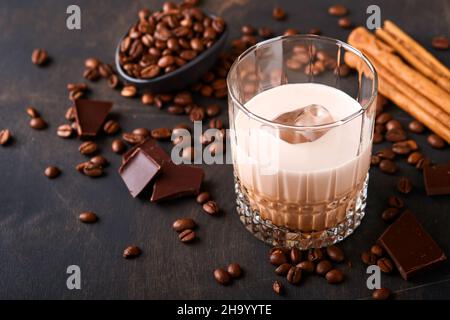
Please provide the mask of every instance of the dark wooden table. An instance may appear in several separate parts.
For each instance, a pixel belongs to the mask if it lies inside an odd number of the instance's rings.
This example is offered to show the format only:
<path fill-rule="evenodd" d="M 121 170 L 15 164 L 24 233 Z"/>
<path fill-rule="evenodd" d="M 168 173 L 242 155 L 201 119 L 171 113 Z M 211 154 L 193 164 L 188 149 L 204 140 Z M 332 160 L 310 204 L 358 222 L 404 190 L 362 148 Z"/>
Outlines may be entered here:
<path fill-rule="evenodd" d="M 231 165 L 204 166 L 207 188 L 211 190 L 223 210 L 222 217 L 213 218 L 204 214 L 192 198 L 158 205 L 130 197 L 117 172 L 120 158 L 109 150 L 111 138 L 101 138 L 102 153 L 112 162 L 105 177 L 93 180 L 76 173 L 74 166 L 85 159 L 77 151 L 79 141 L 59 139 L 55 134 L 56 127 L 64 121 L 64 114 L 68 105 L 66 83 L 80 81 L 84 59 L 91 55 L 112 63 L 117 41 L 135 19 L 138 9 L 151 3 L 150 8 L 159 8 L 160 1 L 77 1 L 82 11 L 82 31 L 69 31 L 66 27 L 66 9 L 73 1 L 11 1 L 0 2 L 0 128 L 9 128 L 14 136 L 14 143 L 6 148 L 0 148 L 0 298 L 77 299 L 279 299 L 270 288 L 276 277 L 267 259 L 268 247 L 257 240 L 243 228 L 236 213 Z M 396 176 L 388 176 L 375 169 L 371 169 L 367 214 L 360 228 L 341 244 L 354 265 L 352 269 L 343 268 L 347 277 L 344 284 L 332 287 L 319 277 L 310 277 L 299 287 L 287 286 L 287 299 L 364 299 L 371 296 L 366 284 L 365 268 L 360 261 L 360 254 L 374 242 L 387 225 L 379 218 L 388 196 L 395 193 L 396 178 L 402 174 L 411 175 L 415 188 L 404 200 L 446 252 L 450 255 L 450 197 L 425 197 L 422 175 L 403 161 L 399 161 L 401 169 Z M 345 40 L 348 32 L 337 27 L 337 19 L 328 16 L 327 7 L 335 1 L 306 1 L 213 0 L 204 2 L 204 9 L 224 16 L 231 27 L 231 37 L 238 35 L 241 24 L 249 23 L 255 26 L 270 25 L 278 34 L 290 26 L 304 31 L 319 25 L 325 35 Z M 447 0 L 411 1 L 380 1 L 383 19 L 391 19 L 428 48 L 432 36 L 449 31 L 450 4 Z M 127 99 L 110 90 L 104 82 L 92 84 L 91 97 L 113 101 L 115 114 L 124 128 L 172 126 L 189 119 L 140 105 L 140 101 Z M 408 282 L 403 281 L 399 275 L 382 276 L 382 285 L 391 288 L 399 299 L 429 299 L 450 298 L 450 267 L 448 262 L 440 268 Z M 171 223 L 180 216 L 191 216 L 197 220 L 199 241 L 192 245 L 181 245 L 171 227 Z M 212 269 L 238 261 L 246 271 L 244 277 L 229 287 L 221 287 L 212 278 Z M 29 105 L 36 106 L 50 125 L 47 130 L 40 132 L 29 129 L 25 108 Z M 35 47 L 45 47 L 53 58 L 51 65 L 41 70 L 30 63 L 30 54 Z M 435 162 L 450 161 L 449 147 L 439 152 L 432 149 L 425 143 L 426 135 L 412 135 L 420 144 L 423 151 Z M 66 287 L 66 267 L 73 264 L 81 266 L 82 289 L 69 291 Z M 365 24 L 365 10 L 372 1 L 342 1 L 352 9 L 350 17 L 355 23 Z M 143 256 L 129 262 L 121 257 L 123 249 L 132 243 L 143 248 Z M 81 224 L 77 218 L 79 213 L 86 210 L 97 212 L 102 220 L 93 226 Z M 285 22 L 275 22 L 270 16 L 274 3 L 280 3 L 290 16 Z M 42 173 L 47 165 L 58 165 L 64 172 L 57 180 L 50 181 Z M 391 105 L 392 112 L 405 126 L 411 118 Z M 431 51 L 446 63 L 450 63 L 448 52 Z M 224 108 L 221 117 L 227 121 L 226 102 L 220 101 Z M 198 99 L 200 104 L 205 105 L 210 101 Z"/>

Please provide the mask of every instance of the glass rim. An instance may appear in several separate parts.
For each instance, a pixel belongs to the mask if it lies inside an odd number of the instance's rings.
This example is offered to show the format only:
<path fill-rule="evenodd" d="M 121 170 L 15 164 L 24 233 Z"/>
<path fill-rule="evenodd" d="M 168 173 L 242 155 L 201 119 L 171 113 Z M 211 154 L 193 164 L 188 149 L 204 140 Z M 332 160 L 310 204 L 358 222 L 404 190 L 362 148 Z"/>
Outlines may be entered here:
<path fill-rule="evenodd" d="M 234 61 L 227 76 L 227 84 L 229 96 L 238 107 L 241 110 L 250 118 L 271 126 L 276 126 L 282 129 L 299 130 L 316 130 L 327 129 L 340 126 L 363 114 L 374 101 L 378 93 L 378 76 L 374 67 L 368 58 L 359 50 L 343 41 L 328 37 L 309 34 L 300 35 L 280 36 L 259 42 L 246 50 Z M 249 54 L 257 49 L 285 39 L 296 39 L 294 38 L 301 39 L 322 40 L 339 46 L 357 55 L 368 67 L 374 77 L 370 99 L 363 105 L 358 102 L 361 106 L 361 109 L 351 114 L 344 118 L 326 124 L 316 125 L 302 126 L 281 124 L 264 118 L 248 110 L 237 98 L 231 90 L 231 76 L 241 61 Z"/>

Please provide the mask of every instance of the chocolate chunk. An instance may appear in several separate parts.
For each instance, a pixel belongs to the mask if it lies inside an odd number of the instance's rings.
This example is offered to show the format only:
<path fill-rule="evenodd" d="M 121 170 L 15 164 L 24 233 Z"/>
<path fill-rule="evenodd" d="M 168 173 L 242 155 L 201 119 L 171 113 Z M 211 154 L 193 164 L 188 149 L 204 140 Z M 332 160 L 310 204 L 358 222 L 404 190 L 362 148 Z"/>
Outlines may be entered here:
<path fill-rule="evenodd" d="M 182 165 L 176 165 L 169 161 L 163 161 L 161 174 L 156 181 L 153 187 L 153 192 L 151 198 L 151 202 L 156 202 L 191 195 L 195 195 L 199 193 L 204 175 L 203 170 L 194 166 Z"/>
<path fill-rule="evenodd" d="M 149 138 L 147 139 L 141 143 L 135 146 L 124 154 L 123 157 L 123 163 L 126 163 L 130 157 L 135 151 L 138 147 L 139 148 L 147 154 L 161 166 L 164 160 L 165 161 L 170 161 L 171 159 L 169 155 L 163 150 L 153 138 Z"/>
<path fill-rule="evenodd" d="M 393 260 L 403 278 L 407 280 L 419 273 L 442 263 L 446 258 L 445 254 L 417 220 L 410 211 L 406 211 L 380 236 L 379 242 Z"/>
<path fill-rule="evenodd" d="M 446 164 L 443 164 L 431 166 L 425 166 L 423 170 L 424 170 L 424 182 L 426 190 L 427 195 L 431 196 L 432 195 L 441 195 L 450 194 L 450 163 Z"/>
<path fill-rule="evenodd" d="M 75 102 L 75 117 L 77 125 L 77 129 L 79 136 L 83 137 L 90 136 L 96 136 L 101 127 L 105 120 L 107 115 L 112 107 L 112 103 L 110 102 L 89 100 L 85 99 L 76 99 Z"/>
<path fill-rule="evenodd" d="M 133 197 L 137 197 L 158 173 L 161 168 L 159 164 L 147 154 L 138 147 L 130 156 L 127 162 L 122 165 L 119 170 L 119 173 Z"/>

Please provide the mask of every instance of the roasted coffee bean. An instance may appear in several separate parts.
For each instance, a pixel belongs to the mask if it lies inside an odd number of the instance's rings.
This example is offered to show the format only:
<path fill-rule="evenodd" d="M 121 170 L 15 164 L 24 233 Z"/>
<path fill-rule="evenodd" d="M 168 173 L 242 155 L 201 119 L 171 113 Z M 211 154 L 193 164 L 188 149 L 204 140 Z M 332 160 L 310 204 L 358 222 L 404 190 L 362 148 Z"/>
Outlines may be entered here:
<path fill-rule="evenodd" d="M 352 27 L 353 25 L 352 21 L 348 18 L 347 17 L 343 17 L 338 20 L 338 24 L 341 28 L 348 29 Z"/>
<path fill-rule="evenodd" d="M 327 273 L 332 269 L 333 269 L 333 266 L 330 261 L 326 260 L 323 260 L 319 262 L 316 267 L 316 273 L 323 276 Z"/>
<path fill-rule="evenodd" d="M 113 89 L 116 89 L 119 85 L 120 81 L 118 76 L 115 74 L 113 74 L 109 77 L 108 82 L 108 86 Z"/>
<path fill-rule="evenodd" d="M 333 284 L 338 284 L 344 281 L 344 275 L 342 271 L 338 269 L 332 269 L 326 273 L 325 277 L 328 283 Z"/>
<path fill-rule="evenodd" d="M 123 133 L 122 135 L 122 139 L 132 145 L 136 145 L 144 141 L 145 137 L 141 135 L 133 133 Z"/>
<path fill-rule="evenodd" d="M 255 33 L 255 29 L 250 25 L 245 25 L 241 27 L 241 33 L 245 35 L 253 35 Z"/>
<path fill-rule="evenodd" d="M 126 146 L 122 140 L 120 139 L 116 139 L 112 142 L 112 146 L 111 147 L 113 152 L 117 154 L 121 154 L 125 152 L 126 148 Z"/>
<path fill-rule="evenodd" d="M 141 255 L 141 253 L 142 253 L 140 248 L 136 246 L 130 246 L 126 248 L 123 253 L 123 257 L 126 259 L 130 259 L 135 258 Z"/>
<path fill-rule="evenodd" d="M 0 130 L 0 145 L 4 146 L 8 144 L 11 140 L 11 133 L 9 129 L 2 129 L 4 130 Z"/>
<path fill-rule="evenodd" d="M 344 254 L 341 248 L 337 246 L 333 245 L 327 247 L 326 250 L 328 256 L 332 261 L 337 262 L 341 262 L 345 259 Z"/>
<path fill-rule="evenodd" d="M 400 177 L 397 182 L 397 190 L 402 193 L 405 194 L 406 194 L 410 193 L 413 187 L 412 183 L 410 179 L 406 177 Z"/>
<path fill-rule="evenodd" d="M 386 130 L 398 129 L 402 129 L 402 126 L 400 122 L 396 119 L 391 119 L 384 125 L 386 126 Z"/>
<path fill-rule="evenodd" d="M 323 259 L 323 252 L 321 249 L 317 248 L 313 249 L 311 249 L 308 251 L 308 255 L 307 257 L 308 261 L 315 262 L 317 262 Z"/>
<path fill-rule="evenodd" d="M 223 122 L 219 119 L 211 119 L 209 123 L 209 127 L 213 129 L 222 129 L 223 127 Z"/>
<path fill-rule="evenodd" d="M 100 155 L 99 155 L 92 157 L 90 160 L 90 162 L 98 166 L 102 167 L 102 168 L 107 166 L 108 164 L 108 162 L 106 158 Z"/>
<path fill-rule="evenodd" d="M 83 142 L 79 147 L 79 152 L 84 155 L 89 155 L 95 153 L 98 149 L 98 148 L 97 144 L 91 141 L 85 141 L 87 142 Z"/>
<path fill-rule="evenodd" d="M 295 266 L 299 268 L 302 270 L 307 273 L 313 273 L 315 269 L 315 264 L 313 262 L 309 261 L 302 261 Z"/>
<path fill-rule="evenodd" d="M 423 133 L 425 129 L 425 126 L 420 122 L 416 120 L 414 120 L 409 123 L 408 127 L 411 132 L 418 133 Z"/>
<path fill-rule="evenodd" d="M 269 27 L 265 27 L 265 26 L 258 29 L 258 34 L 263 38 L 269 38 L 273 36 L 273 32 Z"/>
<path fill-rule="evenodd" d="M 85 61 L 85 67 L 87 68 L 94 69 L 99 67 L 100 61 L 98 59 L 94 58 L 90 57 L 92 58 L 87 58 Z"/>
<path fill-rule="evenodd" d="M 71 126 L 72 125 L 66 124 L 62 125 L 60 125 L 57 130 L 57 136 L 63 138 L 68 138 L 72 136 L 73 130 Z"/>
<path fill-rule="evenodd" d="M 190 218 L 179 218 L 181 219 L 177 219 L 173 224 L 172 227 L 175 231 L 179 232 L 183 231 L 187 229 L 194 229 L 196 226 L 196 224 L 194 220 Z"/>
<path fill-rule="evenodd" d="M 98 221 L 98 217 L 95 213 L 91 212 L 82 212 L 79 216 L 79 220 L 84 223 L 94 223 Z"/>
<path fill-rule="evenodd" d="M 99 79 L 100 77 L 100 73 L 99 75 L 98 69 L 93 69 L 89 68 L 84 70 L 83 75 L 84 78 L 91 81 L 95 81 Z"/>
<path fill-rule="evenodd" d="M 380 150 L 375 154 L 382 159 L 394 160 L 392 159 L 394 159 L 396 155 L 394 151 L 393 150 L 389 148 L 385 148 L 385 149 Z"/>
<path fill-rule="evenodd" d="M 284 263 L 280 265 L 275 269 L 275 273 L 278 275 L 282 276 L 286 276 L 292 266 L 292 265 L 288 263 Z"/>
<path fill-rule="evenodd" d="M 188 243 L 194 241 L 196 237 L 196 235 L 194 231 L 190 229 L 184 229 L 178 236 L 179 240 L 184 243 Z"/>
<path fill-rule="evenodd" d="M 418 170 L 423 170 L 424 167 L 431 165 L 431 161 L 429 159 L 425 158 L 422 158 L 417 162 L 416 167 Z"/>
<path fill-rule="evenodd" d="M 322 33 L 321 29 L 316 27 L 314 28 L 309 29 L 308 34 L 319 35 L 323 34 Z"/>
<path fill-rule="evenodd" d="M 184 108 L 180 106 L 176 105 L 172 105 L 168 107 L 167 110 L 170 114 L 180 115 L 184 113 Z"/>
<path fill-rule="evenodd" d="M 271 264 L 275 265 L 276 266 L 283 265 L 281 264 L 287 263 L 287 258 L 285 252 L 284 252 L 281 250 L 274 250 L 270 255 L 269 259 Z"/>
<path fill-rule="evenodd" d="M 52 166 L 50 166 L 46 168 L 44 172 L 45 176 L 46 176 L 50 179 L 53 179 L 60 175 L 61 172 L 59 168 Z"/>
<path fill-rule="evenodd" d="M 441 149 L 445 147 L 445 141 L 439 136 L 435 134 L 431 134 L 427 137 L 427 141 L 433 148 L 437 149 Z"/>
<path fill-rule="evenodd" d="M 371 166 L 378 166 L 380 164 L 381 160 L 381 158 L 380 157 L 376 155 L 372 155 L 371 158 Z"/>
<path fill-rule="evenodd" d="M 373 142 L 374 144 L 378 144 L 382 142 L 383 142 L 384 138 L 384 137 L 381 133 L 377 132 L 374 132 L 373 138 Z"/>
<path fill-rule="evenodd" d="M 192 94 L 188 92 L 182 92 L 177 94 L 176 94 L 173 100 L 173 102 L 177 105 L 181 106 L 185 106 L 193 103 L 193 101 Z"/>
<path fill-rule="evenodd" d="M 151 132 L 151 137 L 158 140 L 169 140 L 172 134 L 171 129 L 167 128 L 156 128 L 158 129 L 153 129 Z"/>
<path fill-rule="evenodd" d="M 423 157 L 423 154 L 421 152 L 415 151 L 408 156 L 407 161 L 408 163 L 412 165 L 416 165 Z"/>
<path fill-rule="evenodd" d="M 397 142 L 392 145 L 392 150 L 395 154 L 404 155 L 410 154 L 412 150 L 409 143 L 406 141 L 399 141 L 401 142 Z"/>
<path fill-rule="evenodd" d="M 287 277 L 288 282 L 295 285 L 300 283 L 302 276 L 302 271 L 300 268 L 296 267 L 291 267 L 288 272 Z"/>
<path fill-rule="evenodd" d="M 131 132 L 134 134 L 140 136 L 144 138 L 151 136 L 151 133 L 149 129 L 145 128 L 136 128 Z"/>
<path fill-rule="evenodd" d="M 83 172 L 86 176 L 93 177 L 99 177 L 103 174 L 103 170 L 101 166 L 95 164 L 90 162 L 88 162 L 83 168 Z"/>
<path fill-rule="evenodd" d="M 395 163 L 391 160 L 387 159 L 382 159 L 379 165 L 380 170 L 385 173 L 389 174 L 393 174 L 397 171 L 397 167 Z"/>
<path fill-rule="evenodd" d="M 291 261 L 293 264 L 297 264 L 301 261 L 302 257 L 302 253 L 298 248 L 294 247 L 292 249 L 291 247 L 290 256 Z"/>
<path fill-rule="evenodd" d="M 380 258 L 377 262 L 377 264 L 381 271 L 385 273 L 390 273 L 393 271 L 394 267 L 392 261 L 388 258 Z"/>
<path fill-rule="evenodd" d="M 81 173 L 83 173 L 85 167 L 91 162 L 88 161 L 84 161 L 86 162 L 83 162 L 79 164 L 76 166 L 76 170 Z"/>
<path fill-rule="evenodd" d="M 219 268 L 214 270 L 214 277 L 217 282 L 222 285 L 229 285 L 232 279 L 228 272 L 222 268 Z"/>
<path fill-rule="evenodd" d="M 365 251 L 367 252 L 363 252 L 361 256 L 362 262 L 367 265 L 375 265 L 377 262 L 377 256 L 375 255 L 370 251 Z"/>
<path fill-rule="evenodd" d="M 284 20 L 286 18 L 286 14 L 283 8 L 279 7 L 275 7 L 272 11 L 272 17 L 276 20 Z"/>
<path fill-rule="evenodd" d="M 126 85 L 122 88 L 121 93 L 121 94 L 123 97 L 127 97 L 131 98 L 136 96 L 137 92 L 137 88 L 133 85 Z"/>
<path fill-rule="evenodd" d="M 114 120 L 109 120 L 104 124 L 103 128 L 104 132 L 110 135 L 112 135 L 118 132 L 120 128 L 120 126 L 118 122 Z"/>
<path fill-rule="evenodd" d="M 395 219 L 399 214 L 399 209 L 397 208 L 392 207 L 387 209 L 382 212 L 381 217 L 384 221 L 389 222 Z"/>
<path fill-rule="evenodd" d="M 402 129 L 390 129 L 392 130 L 388 130 L 385 135 L 385 139 L 390 142 L 396 142 L 403 141 L 407 139 L 406 132 Z"/>
<path fill-rule="evenodd" d="M 86 91 L 88 89 L 88 85 L 86 83 L 82 82 L 80 83 L 68 83 L 67 86 L 67 90 L 70 91 Z"/>
<path fill-rule="evenodd" d="M 213 95 L 214 91 L 212 87 L 208 85 L 203 85 L 201 88 L 200 92 L 202 96 L 207 97 L 209 97 Z"/>
<path fill-rule="evenodd" d="M 65 115 L 65 118 L 70 121 L 74 121 L 75 119 L 75 107 L 72 106 L 68 108 Z"/>
<path fill-rule="evenodd" d="M 47 126 L 46 122 L 41 118 L 39 117 L 37 118 L 32 118 L 30 121 L 30 127 L 37 130 L 41 130 L 46 128 Z"/>
<path fill-rule="evenodd" d="M 391 207 L 395 208 L 400 209 L 404 207 L 404 201 L 400 198 L 396 196 L 390 196 L 388 199 L 388 205 Z"/>
<path fill-rule="evenodd" d="M 233 278 L 238 278 L 241 276 L 242 272 L 242 270 L 239 264 L 235 263 L 233 263 L 228 265 L 227 270 L 228 274 Z"/>
<path fill-rule="evenodd" d="M 153 104 L 155 100 L 155 96 L 151 93 L 144 93 L 141 98 L 142 103 L 145 105 L 151 105 Z"/>
<path fill-rule="evenodd" d="M 431 45 L 436 49 L 442 50 L 446 50 L 449 48 L 449 44 L 450 42 L 448 38 L 444 36 L 435 36 L 437 37 L 433 37 Z"/>
<path fill-rule="evenodd" d="M 37 110 L 33 107 L 27 107 L 26 111 L 28 115 L 32 118 L 38 118 L 39 116 L 39 114 Z"/>
<path fill-rule="evenodd" d="M 219 212 L 219 208 L 216 202 L 212 200 L 210 200 L 205 203 L 204 203 L 202 207 L 205 212 L 210 215 L 217 215 Z"/>
<path fill-rule="evenodd" d="M 392 115 L 389 113 L 385 112 L 380 114 L 376 117 L 376 124 L 385 124 L 392 119 Z"/>
<path fill-rule="evenodd" d="M 191 111 L 190 110 L 189 117 L 192 122 L 197 121 L 201 121 L 203 120 L 205 115 L 205 111 L 204 108 L 199 107 L 195 106 Z"/>
<path fill-rule="evenodd" d="M 389 289 L 387 288 L 382 288 L 378 289 L 375 289 L 372 294 L 372 298 L 375 300 L 387 300 L 390 296 L 391 293 Z"/>
<path fill-rule="evenodd" d="M 208 116 L 209 117 L 214 117 L 218 115 L 221 109 L 219 105 L 215 104 L 214 104 L 206 107 L 206 113 Z"/>
<path fill-rule="evenodd" d="M 299 31 L 297 29 L 291 28 L 289 28 L 285 30 L 283 34 L 285 36 L 290 36 L 294 35 L 299 34 Z"/>
<path fill-rule="evenodd" d="M 32 53 L 31 59 L 33 64 L 40 66 L 43 66 L 48 60 L 48 56 L 47 52 L 43 49 L 34 49 Z"/>
<path fill-rule="evenodd" d="M 272 286 L 273 290 L 276 294 L 281 295 L 283 292 L 283 286 L 281 282 L 277 280 L 275 281 L 274 282 Z"/>
<path fill-rule="evenodd" d="M 384 253 L 384 251 L 381 246 L 377 245 L 373 245 L 371 248 L 370 252 L 376 256 L 378 257 L 382 257 Z"/>
<path fill-rule="evenodd" d="M 328 8 L 328 13 L 333 16 L 343 16 L 348 14 L 348 9 L 345 7 L 341 5 L 333 5 Z"/>
<path fill-rule="evenodd" d="M 203 192 L 202 192 L 198 195 L 196 199 L 197 203 L 202 204 L 203 204 L 209 200 L 210 200 L 211 197 L 209 192 L 205 191 Z"/>
<path fill-rule="evenodd" d="M 114 72 L 114 71 L 110 65 L 108 64 L 101 63 L 98 67 L 99 74 L 104 78 L 108 79 Z"/>
<path fill-rule="evenodd" d="M 417 142 L 415 140 L 409 139 L 410 140 L 406 140 L 402 142 L 399 142 L 400 145 L 400 143 L 404 143 L 412 150 L 410 151 L 415 151 L 419 149 Z"/>
<path fill-rule="evenodd" d="M 273 247 L 269 252 L 269 254 L 271 254 L 275 252 L 281 252 L 286 255 L 286 259 L 290 254 L 290 249 L 286 247 L 280 247 L 276 246 L 278 247 Z"/>

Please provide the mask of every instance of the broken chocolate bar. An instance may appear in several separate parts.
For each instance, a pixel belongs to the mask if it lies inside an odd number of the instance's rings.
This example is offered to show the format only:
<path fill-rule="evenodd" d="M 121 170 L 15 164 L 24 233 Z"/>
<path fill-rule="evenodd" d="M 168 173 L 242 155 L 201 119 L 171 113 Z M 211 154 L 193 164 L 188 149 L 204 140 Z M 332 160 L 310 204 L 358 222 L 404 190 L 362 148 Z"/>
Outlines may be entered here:
<path fill-rule="evenodd" d="M 130 192 L 133 197 L 137 197 L 153 179 L 157 175 L 161 168 L 159 164 L 146 153 L 139 148 L 137 148 L 129 157 L 126 163 L 125 163 L 120 167 L 119 172 L 122 178 Z"/>
<path fill-rule="evenodd" d="M 171 159 L 169 155 L 159 146 L 155 139 L 151 138 L 149 138 L 144 141 L 131 149 L 124 154 L 123 157 L 122 163 L 126 163 L 131 155 L 134 153 L 137 148 L 139 148 L 146 153 L 151 157 L 160 165 L 161 165 L 163 161 L 170 161 Z"/>
<path fill-rule="evenodd" d="M 105 120 L 112 106 L 112 102 L 99 101 L 83 99 L 76 99 L 75 102 L 75 117 L 77 125 L 77 130 L 80 137 L 91 137 L 96 136 L 101 127 Z"/>
<path fill-rule="evenodd" d="M 446 258 L 445 254 L 417 220 L 415 216 L 407 209 L 391 226 L 389 226 L 379 239 L 379 242 L 390 256 L 396 265 L 402 277 L 407 280 L 419 273 L 436 266 L 443 262 Z"/>
<path fill-rule="evenodd" d="M 441 195 L 450 194 L 450 163 L 444 164 L 429 166 L 425 166 L 423 170 L 424 182 L 426 190 L 427 195 L 431 196 L 432 195 Z"/>
<path fill-rule="evenodd" d="M 161 174 L 155 182 L 153 188 L 153 192 L 151 198 L 151 202 L 156 202 L 191 195 L 195 195 L 199 193 L 204 174 L 202 169 L 193 166 L 185 165 L 176 165 L 169 161 L 164 161 L 162 164 Z"/>

